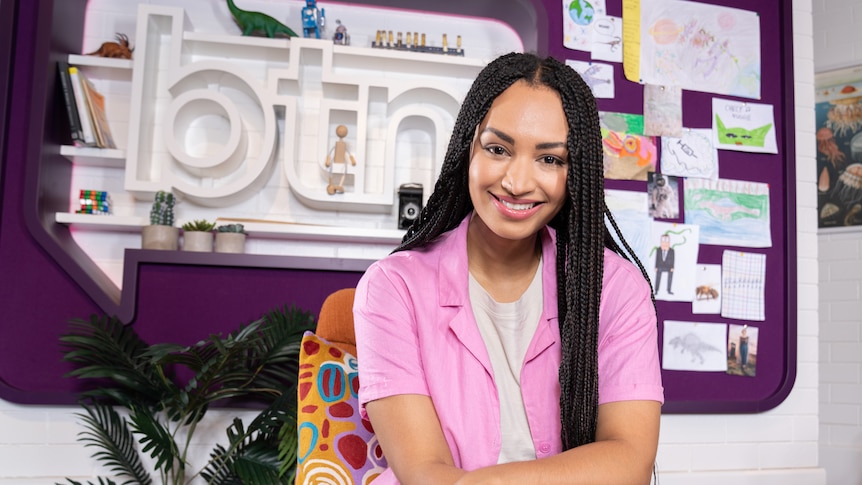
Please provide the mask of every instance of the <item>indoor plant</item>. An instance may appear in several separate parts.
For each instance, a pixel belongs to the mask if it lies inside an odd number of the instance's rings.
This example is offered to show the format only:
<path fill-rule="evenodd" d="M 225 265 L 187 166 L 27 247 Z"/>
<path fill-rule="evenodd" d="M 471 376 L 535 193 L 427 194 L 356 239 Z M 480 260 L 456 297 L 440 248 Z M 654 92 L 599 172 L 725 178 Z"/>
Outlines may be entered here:
<path fill-rule="evenodd" d="M 215 244 L 215 251 L 225 253 L 243 253 L 244 249 L 245 241 L 247 234 L 244 230 L 243 224 L 234 223 L 230 224 L 219 225 L 216 229 Z"/>
<path fill-rule="evenodd" d="M 61 337 L 65 359 L 77 365 L 70 375 L 97 386 L 83 394 L 81 418 L 85 428 L 78 440 L 99 450 L 93 455 L 125 483 L 153 484 L 140 453 L 149 454 L 159 475 L 157 483 L 177 485 L 188 483 L 199 475 L 209 483 L 293 483 L 297 447 L 296 408 L 299 348 L 303 333 L 314 328 L 314 315 L 294 307 L 277 309 L 225 336 L 215 335 L 190 346 L 167 343 L 148 345 L 136 333 L 131 325 L 125 325 L 116 318 L 94 315 L 88 319 L 71 320 L 69 333 Z M 227 429 L 228 446 L 216 445 L 205 466 L 197 472 L 188 469 L 187 455 L 196 427 L 211 405 L 228 398 L 251 400 L 266 406 L 251 423 L 245 424 L 237 417 Z M 125 418 L 113 406 L 125 408 Z M 177 379 L 176 374 L 188 375 L 186 379 Z M 135 440 L 142 449 L 136 450 Z"/>
<path fill-rule="evenodd" d="M 158 191 L 155 196 L 150 212 L 150 225 L 146 226 L 142 228 L 142 249 L 163 249 L 174 250 L 178 249 L 179 228 L 173 226 L 174 222 L 174 214 L 173 210 L 176 200 L 173 193 L 164 191 Z"/>
<path fill-rule="evenodd" d="M 183 230 L 183 238 L 182 249 L 185 251 L 210 252 L 213 250 L 213 230 L 216 226 L 215 223 L 203 219 L 187 222 L 181 226 Z"/>

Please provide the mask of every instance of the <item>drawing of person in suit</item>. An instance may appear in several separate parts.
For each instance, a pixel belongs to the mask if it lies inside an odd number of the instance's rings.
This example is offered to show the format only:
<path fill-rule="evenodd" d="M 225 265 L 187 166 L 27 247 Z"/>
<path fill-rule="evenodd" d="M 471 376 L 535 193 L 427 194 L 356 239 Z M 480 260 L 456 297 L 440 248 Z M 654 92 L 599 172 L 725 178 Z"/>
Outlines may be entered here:
<path fill-rule="evenodd" d="M 660 247 L 656 254 L 655 267 L 656 272 L 655 287 L 655 292 L 658 293 L 662 277 L 662 273 L 666 272 L 668 274 L 667 279 L 667 290 L 668 294 L 673 295 L 672 289 L 672 285 L 674 266 L 674 249 L 670 247 L 670 236 L 665 234 L 660 237 Z"/>

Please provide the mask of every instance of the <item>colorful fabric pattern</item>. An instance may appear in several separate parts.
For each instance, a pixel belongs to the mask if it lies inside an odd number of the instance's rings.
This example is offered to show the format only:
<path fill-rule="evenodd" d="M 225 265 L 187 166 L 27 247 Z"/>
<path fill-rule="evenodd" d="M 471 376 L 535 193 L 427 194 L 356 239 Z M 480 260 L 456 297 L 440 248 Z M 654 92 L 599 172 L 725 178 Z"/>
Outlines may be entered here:
<path fill-rule="evenodd" d="M 311 332 L 306 332 L 301 343 L 297 410 L 299 443 L 296 485 L 367 485 L 386 469 L 387 465 L 370 423 L 361 418 L 357 395 L 359 384 L 356 357 Z"/>

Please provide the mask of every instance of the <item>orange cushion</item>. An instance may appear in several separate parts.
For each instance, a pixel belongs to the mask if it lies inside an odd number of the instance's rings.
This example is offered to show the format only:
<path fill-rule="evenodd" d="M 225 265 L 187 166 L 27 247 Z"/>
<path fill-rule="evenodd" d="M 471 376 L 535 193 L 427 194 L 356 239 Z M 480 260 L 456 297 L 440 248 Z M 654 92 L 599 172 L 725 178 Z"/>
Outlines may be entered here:
<path fill-rule="evenodd" d="M 354 324 L 352 310 L 355 293 L 355 288 L 344 288 L 330 294 L 322 304 L 315 334 L 331 342 L 338 344 L 352 354 L 356 355 Z"/>

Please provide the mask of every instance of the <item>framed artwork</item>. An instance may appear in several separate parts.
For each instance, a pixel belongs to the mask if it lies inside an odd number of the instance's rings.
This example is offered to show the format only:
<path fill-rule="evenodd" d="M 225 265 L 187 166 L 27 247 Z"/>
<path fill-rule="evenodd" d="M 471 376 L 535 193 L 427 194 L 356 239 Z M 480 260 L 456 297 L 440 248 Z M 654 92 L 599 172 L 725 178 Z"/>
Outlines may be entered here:
<path fill-rule="evenodd" d="M 818 206 L 818 228 L 862 228 L 862 65 L 817 74 L 815 78 L 816 141 Z"/>

